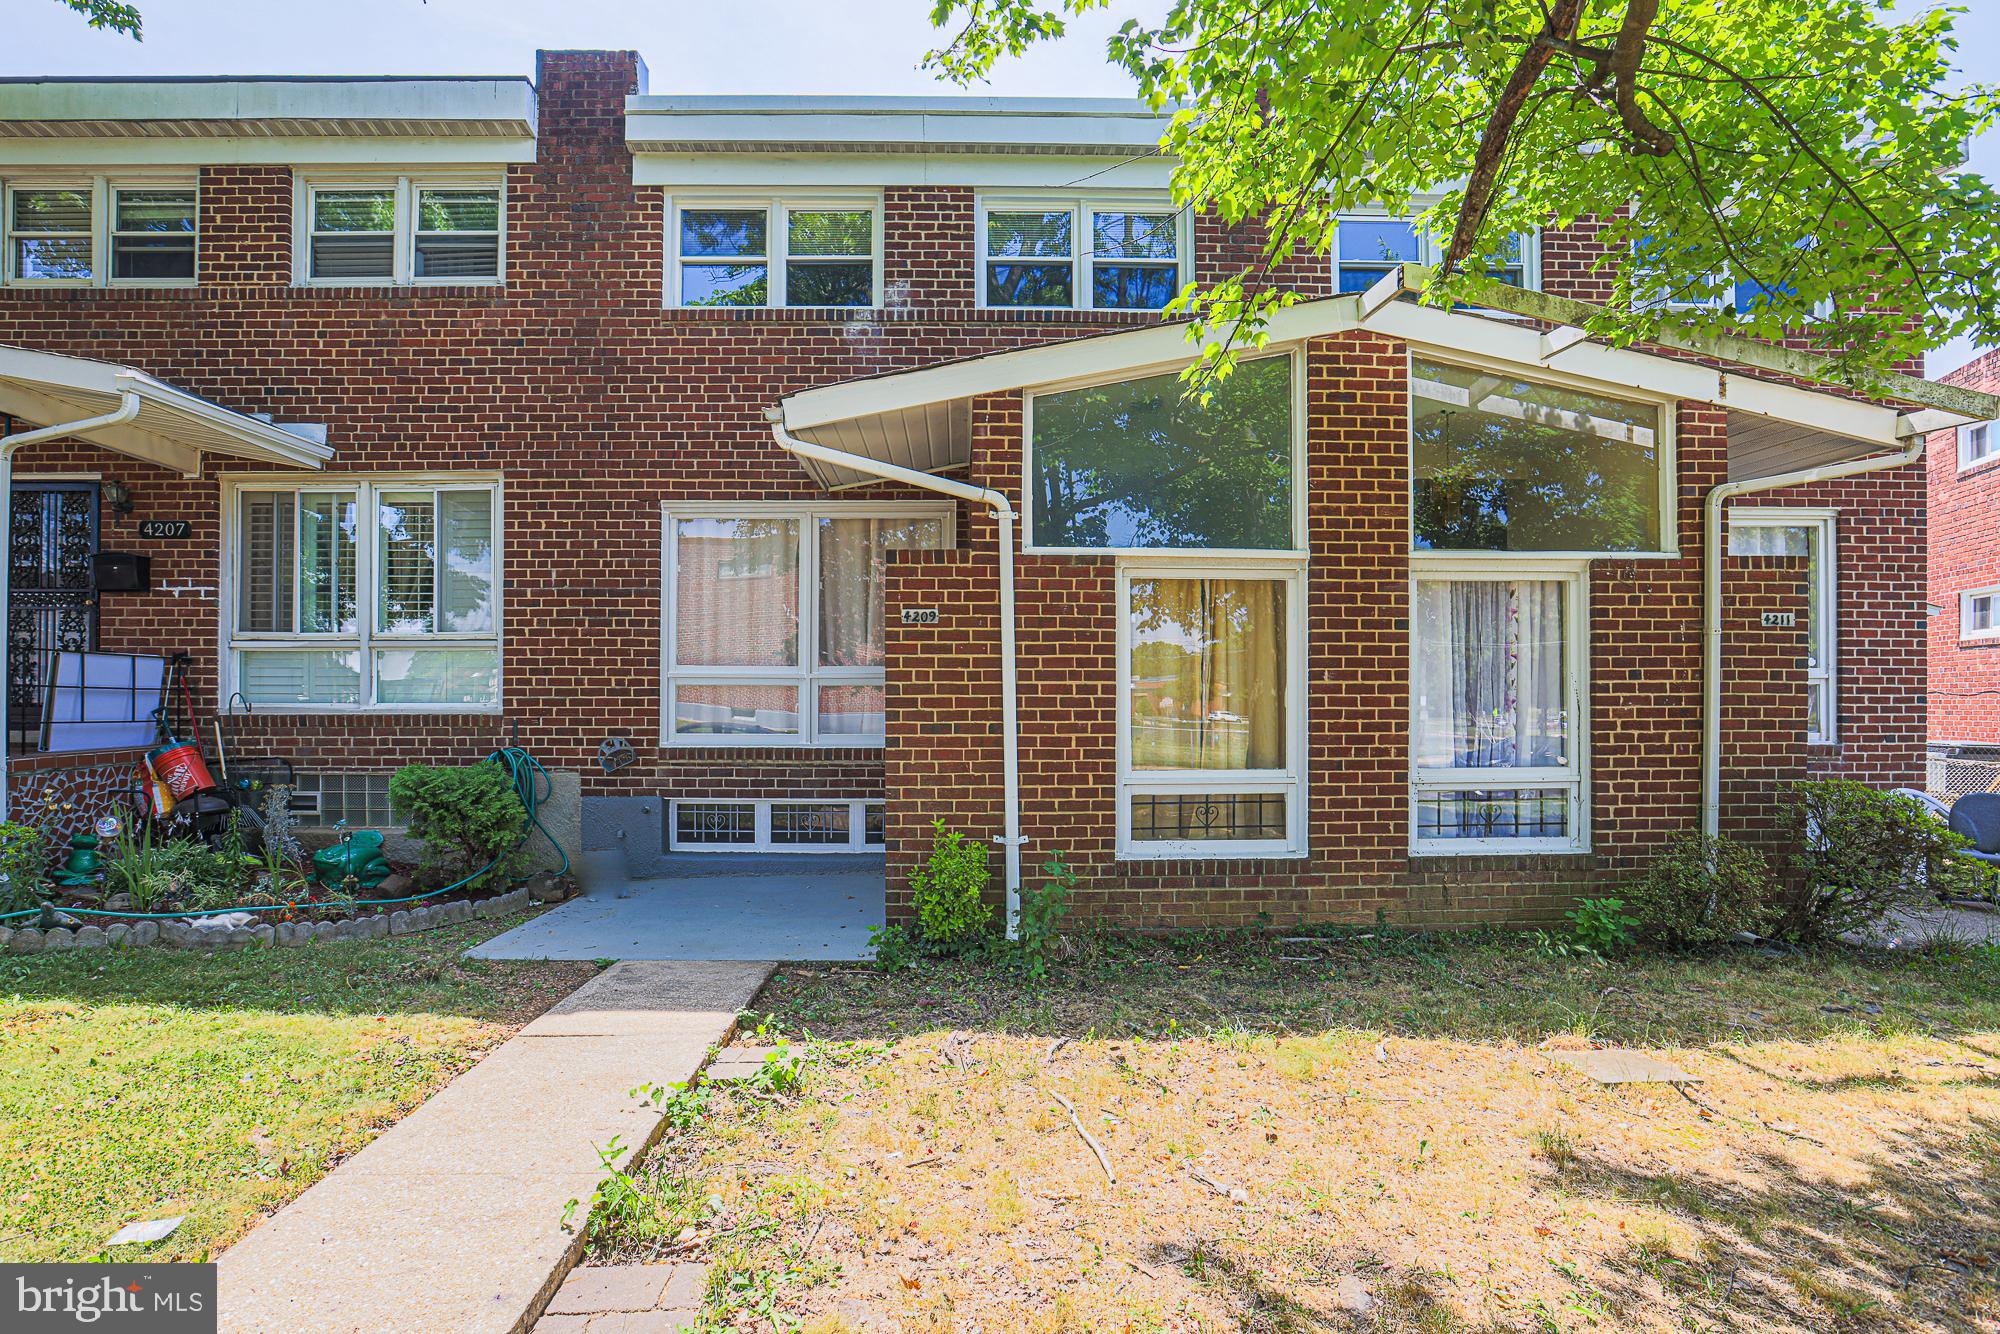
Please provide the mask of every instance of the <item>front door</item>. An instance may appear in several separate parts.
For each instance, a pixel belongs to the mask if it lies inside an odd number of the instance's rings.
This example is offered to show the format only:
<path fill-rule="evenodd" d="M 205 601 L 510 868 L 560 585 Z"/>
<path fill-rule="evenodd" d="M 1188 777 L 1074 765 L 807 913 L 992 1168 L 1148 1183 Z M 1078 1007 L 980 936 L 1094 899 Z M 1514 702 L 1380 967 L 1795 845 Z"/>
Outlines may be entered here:
<path fill-rule="evenodd" d="M 17 482 L 12 489 L 10 520 L 10 585 L 7 610 L 8 658 L 7 704 L 8 748 L 31 748 L 39 734 L 43 688 L 55 651 L 88 651 L 97 649 L 97 607 L 93 588 L 92 557 L 98 549 L 99 489 L 95 482 Z"/>

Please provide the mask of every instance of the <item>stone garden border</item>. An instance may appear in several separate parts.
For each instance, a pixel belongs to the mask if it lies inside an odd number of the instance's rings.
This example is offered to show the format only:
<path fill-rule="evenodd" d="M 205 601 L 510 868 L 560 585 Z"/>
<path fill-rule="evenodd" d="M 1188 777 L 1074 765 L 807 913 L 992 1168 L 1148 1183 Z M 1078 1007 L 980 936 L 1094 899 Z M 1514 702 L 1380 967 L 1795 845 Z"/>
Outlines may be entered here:
<path fill-rule="evenodd" d="M 227 930 L 200 929 L 181 919 L 124 921 L 109 919 L 109 926 L 0 928 L 0 953 L 21 954 L 104 948 L 124 949 L 151 946 L 200 951 L 253 946 L 294 947 L 316 942 L 355 941 L 405 935 L 473 920 L 504 916 L 543 899 L 526 884 L 503 894 L 484 899 L 414 906 L 338 921 L 265 923 Z"/>

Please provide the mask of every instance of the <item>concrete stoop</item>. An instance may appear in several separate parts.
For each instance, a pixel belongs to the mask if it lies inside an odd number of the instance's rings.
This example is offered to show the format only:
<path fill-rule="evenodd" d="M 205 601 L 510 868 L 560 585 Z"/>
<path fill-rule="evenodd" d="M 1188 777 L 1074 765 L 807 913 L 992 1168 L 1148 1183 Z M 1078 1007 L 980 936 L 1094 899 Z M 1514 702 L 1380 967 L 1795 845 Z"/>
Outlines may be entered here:
<path fill-rule="evenodd" d="M 618 1138 L 617 1166 L 627 1166 L 655 1142 L 664 1125 L 662 1113 L 630 1095 L 637 1084 L 687 1081 L 734 1031 L 737 1013 L 749 1005 L 772 971 L 772 963 L 624 962 L 605 971 L 532 1023 L 226 1252 L 219 1261 L 220 1330 L 252 1334 L 333 1334 L 337 1331 L 461 1334 L 516 1334 L 531 1328 L 581 1254 L 582 1233 L 561 1223 L 568 1200 L 586 1201 L 604 1171 L 597 1151 Z M 674 1329 L 664 1315 L 674 1266 L 649 1266 L 638 1287 L 659 1276 L 658 1304 L 646 1311 L 606 1306 L 558 1329 Z M 693 1279 L 683 1278 L 670 1295 L 682 1303 Z"/>

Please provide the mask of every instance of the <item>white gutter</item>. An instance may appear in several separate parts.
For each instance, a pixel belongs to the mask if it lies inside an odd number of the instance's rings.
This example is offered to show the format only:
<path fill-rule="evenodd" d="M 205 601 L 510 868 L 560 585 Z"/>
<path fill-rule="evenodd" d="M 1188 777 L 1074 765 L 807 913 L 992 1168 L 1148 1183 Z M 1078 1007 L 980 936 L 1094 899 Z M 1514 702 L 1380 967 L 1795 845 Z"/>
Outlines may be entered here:
<path fill-rule="evenodd" d="M 1919 433 L 1905 449 L 1895 454 L 1877 455 L 1759 478 L 1721 484 L 1708 491 L 1704 517 L 1704 679 L 1702 773 L 1702 831 L 1712 837 L 1720 833 L 1721 729 L 1723 673 L 1722 581 L 1724 557 L 1723 513 L 1728 500 L 1741 495 L 1834 480 L 1905 466 L 1922 460 L 1926 438 Z"/>
<path fill-rule="evenodd" d="M 21 448 L 46 441 L 60 439 L 101 428 L 125 425 L 137 417 L 141 407 L 141 397 L 134 389 L 121 390 L 119 407 L 111 412 L 92 417 L 15 433 L 0 438 L 0 496 L 10 506 L 14 454 Z M 10 680 L 8 658 L 11 636 L 4 622 L 9 601 L 9 579 L 11 559 L 0 552 L 0 684 Z M 0 727 L 0 822 L 9 819 L 8 778 L 8 754 L 11 742 L 11 728 Z"/>
<path fill-rule="evenodd" d="M 1021 879 L 1018 722 L 1014 547 L 1015 511 L 1004 493 L 805 441 L 787 434 L 781 419 L 782 409 L 767 409 L 773 437 L 780 447 L 797 456 L 989 506 L 997 519 L 999 542 L 999 614 L 1001 641 L 1004 834 L 1000 840 L 1005 852 L 1006 934 L 1010 940 L 1018 937 Z"/>

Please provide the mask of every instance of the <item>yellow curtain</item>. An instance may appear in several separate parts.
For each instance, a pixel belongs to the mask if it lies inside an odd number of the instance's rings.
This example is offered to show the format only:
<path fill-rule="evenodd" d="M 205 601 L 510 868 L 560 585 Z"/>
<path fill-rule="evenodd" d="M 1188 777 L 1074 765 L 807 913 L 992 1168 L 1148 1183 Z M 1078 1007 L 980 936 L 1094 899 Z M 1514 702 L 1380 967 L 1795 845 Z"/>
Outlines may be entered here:
<path fill-rule="evenodd" d="M 1143 579 L 1131 585 L 1131 763 L 1135 769 L 1218 771 L 1285 767 L 1285 611 L 1283 582 L 1270 579 L 1236 579 Z"/>

